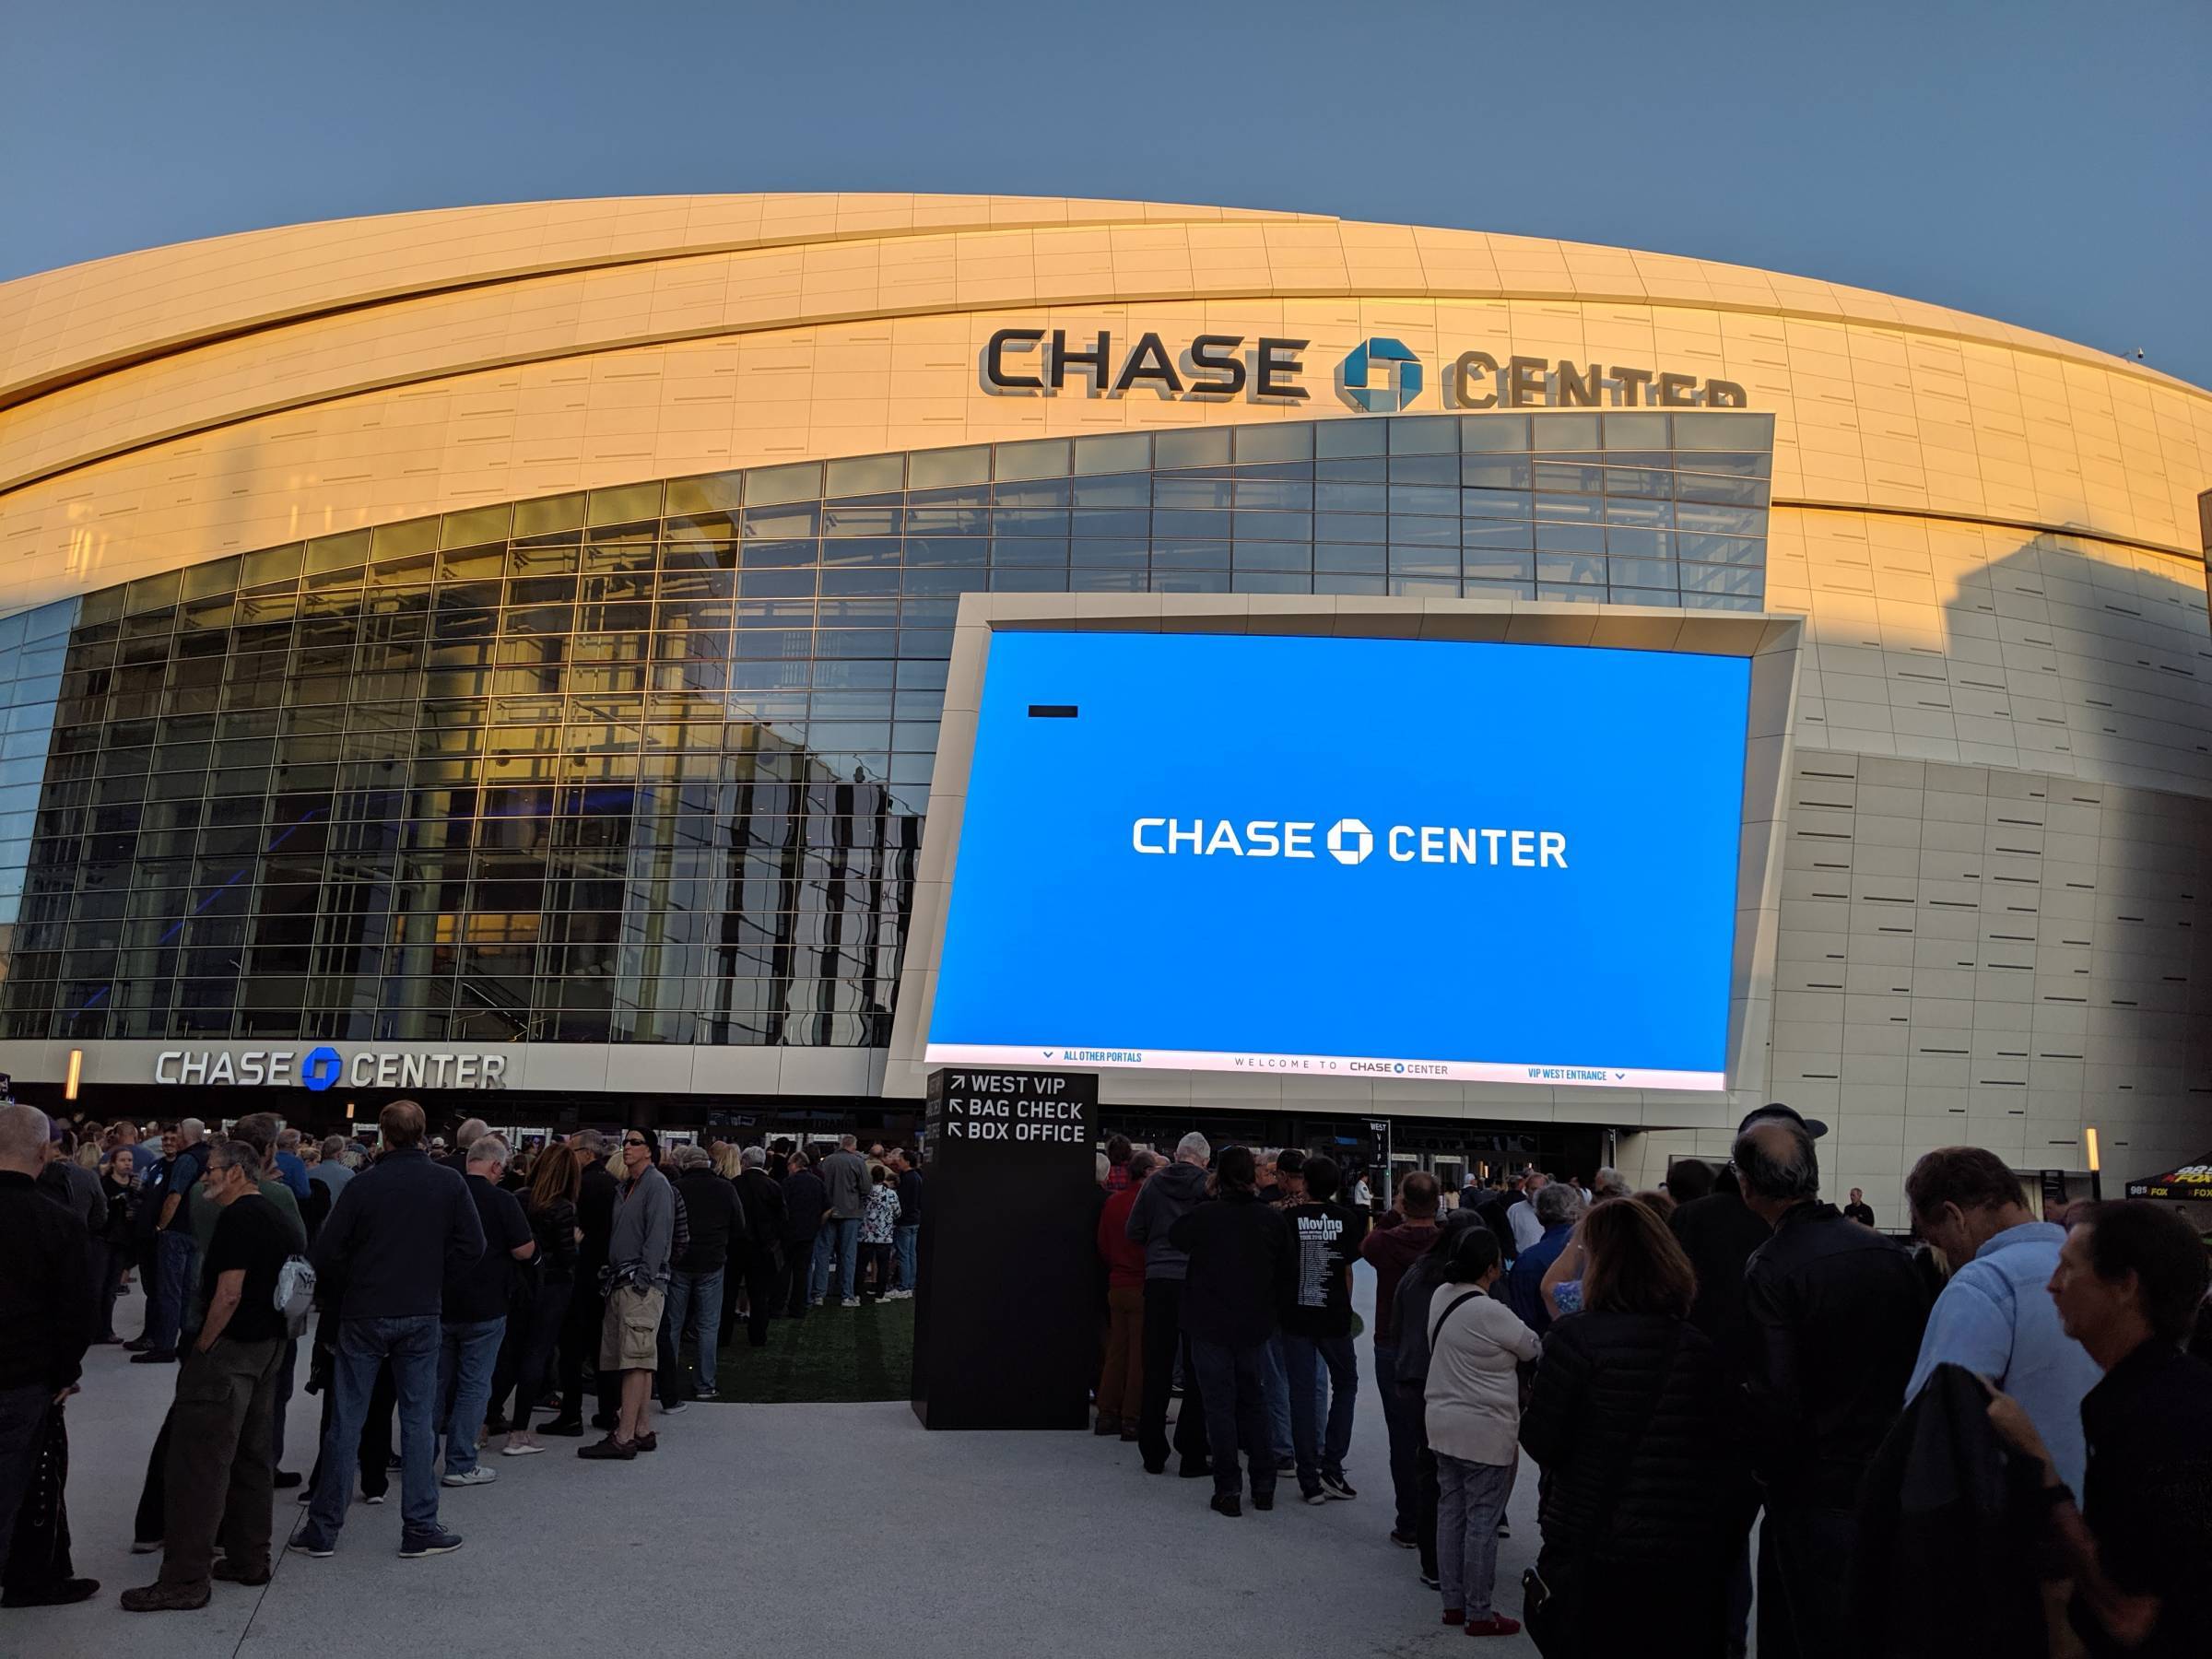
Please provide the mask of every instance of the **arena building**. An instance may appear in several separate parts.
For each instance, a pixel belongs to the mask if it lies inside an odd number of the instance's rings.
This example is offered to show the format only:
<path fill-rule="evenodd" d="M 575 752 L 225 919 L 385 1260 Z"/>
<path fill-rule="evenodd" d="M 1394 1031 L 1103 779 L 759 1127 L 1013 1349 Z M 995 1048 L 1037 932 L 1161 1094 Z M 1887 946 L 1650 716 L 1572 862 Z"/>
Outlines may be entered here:
<path fill-rule="evenodd" d="M 1926 1147 L 1971 1140 L 2030 1171 L 2084 1171 L 2092 1128 L 2115 1171 L 2170 1168 L 2200 1152 L 2212 1125 L 2212 665 L 2199 496 L 2212 485 L 2212 394 L 2136 363 L 1979 317 L 1811 279 L 1620 249 L 1289 214 L 1077 199 L 756 195 L 567 202 L 418 213 L 252 233 L 108 259 L 0 285 L 0 1060 L 22 1098 L 166 1116 L 223 1090 L 324 1125 L 403 1092 L 529 1127 L 650 1114 L 670 1127 L 910 1126 L 922 1088 L 958 829 L 941 807 L 966 790 L 987 635 L 1010 629 L 1547 643 L 1744 655 L 1755 661 L 1725 1064 L 1691 1088 L 1371 1069 L 1099 1063 L 1108 1123 L 1353 1141 L 1453 1173 L 1488 1156 L 1658 1174 L 1671 1154 L 1721 1149 L 1746 1103 L 1778 1097 L 1828 1121 L 1830 1186 L 1860 1185 L 1894 1218 L 1903 1172 Z M 1450 853 L 1499 818 L 1412 817 L 1374 827 L 1375 872 L 1434 828 L 1453 877 L 1515 876 Z M 1238 865 L 1254 822 L 1280 838 L 1299 808 L 1235 813 Z M 1350 978 L 1393 951 L 1355 933 L 1337 954 Z M 1184 825 L 1228 809 L 1184 796 L 1148 810 Z M 1162 947 L 1206 956 L 1203 915 Z M 1389 723 L 1388 688 L 1367 685 L 1362 718 Z"/>

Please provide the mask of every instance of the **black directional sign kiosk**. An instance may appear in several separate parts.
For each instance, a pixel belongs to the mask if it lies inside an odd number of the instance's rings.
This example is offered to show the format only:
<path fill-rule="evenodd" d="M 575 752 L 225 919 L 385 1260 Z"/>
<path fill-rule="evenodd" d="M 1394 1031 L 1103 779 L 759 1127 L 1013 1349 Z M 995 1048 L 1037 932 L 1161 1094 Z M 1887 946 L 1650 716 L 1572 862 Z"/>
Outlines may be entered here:
<path fill-rule="evenodd" d="M 1100 1197 L 1095 1180 L 1098 1082 L 1096 1075 L 947 1069 L 932 1074 L 927 1088 L 924 1177 L 912 1398 L 916 1414 L 928 1429 L 1085 1429 L 1096 1360 L 1097 1277 L 1095 1230 Z"/>

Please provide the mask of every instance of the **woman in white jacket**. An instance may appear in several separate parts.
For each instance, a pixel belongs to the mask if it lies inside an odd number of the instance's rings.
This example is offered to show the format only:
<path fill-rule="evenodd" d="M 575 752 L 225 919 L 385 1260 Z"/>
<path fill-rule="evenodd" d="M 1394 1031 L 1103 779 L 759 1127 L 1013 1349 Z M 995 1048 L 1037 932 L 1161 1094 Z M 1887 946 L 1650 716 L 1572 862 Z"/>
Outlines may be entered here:
<path fill-rule="evenodd" d="M 1427 1316 L 1430 1356 L 1425 1393 L 1425 1435 L 1437 1459 L 1440 1493 L 1437 1527 L 1439 1573 L 1445 1625 L 1464 1624 L 1467 1635 L 1513 1635 L 1521 1625 L 1491 1608 L 1499 1521 L 1511 1489 L 1518 1453 L 1519 1401 L 1517 1365 L 1536 1359 L 1540 1340 L 1504 1303 L 1488 1294 L 1501 1269 L 1498 1239 L 1485 1227 L 1462 1229 L 1453 1246 L 1446 1281 L 1433 1293 Z"/>

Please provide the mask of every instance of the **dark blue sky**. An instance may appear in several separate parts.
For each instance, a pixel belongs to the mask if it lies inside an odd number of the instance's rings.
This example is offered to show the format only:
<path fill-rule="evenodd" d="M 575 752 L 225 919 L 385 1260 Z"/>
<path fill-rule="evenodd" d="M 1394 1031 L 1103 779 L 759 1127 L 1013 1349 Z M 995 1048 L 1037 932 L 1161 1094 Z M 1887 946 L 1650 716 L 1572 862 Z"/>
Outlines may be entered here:
<path fill-rule="evenodd" d="M 1458 0 L 1431 5 L 1180 0 L 1077 6 L 974 0 L 938 6 L 465 0 L 157 6 L 147 0 L 44 0 L 10 10 L 0 117 L 0 278 L 137 247 L 300 220 L 491 201 L 603 194 L 834 189 L 1105 195 L 1292 208 L 1636 246 L 1818 276 L 1964 308 L 2065 335 L 2212 385 L 2212 12 L 2204 0 L 1864 0 L 1846 5 Z"/>

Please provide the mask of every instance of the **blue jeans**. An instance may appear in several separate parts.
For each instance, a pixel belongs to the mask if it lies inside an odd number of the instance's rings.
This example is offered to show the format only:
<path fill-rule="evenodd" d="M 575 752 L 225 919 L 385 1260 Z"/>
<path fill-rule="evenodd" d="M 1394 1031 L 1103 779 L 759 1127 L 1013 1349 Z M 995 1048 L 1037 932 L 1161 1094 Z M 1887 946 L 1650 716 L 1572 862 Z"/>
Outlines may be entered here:
<path fill-rule="evenodd" d="M 903 1291 L 912 1291 L 916 1285 L 918 1224 L 894 1226 L 893 1236 L 897 1266 L 895 1288 Z"/>
<path fill-rule="evenodd" d="M 1470 1624 L 1491 1616 L 1497 1552 L 1497 1526 L 1512 1486 L 1514 1466 L 1477 1464 L 1441 1453 L 1437 1455 L 1439 1488 L 1438 1542 L 1439 1576 L 1444 1609 L 1463 1609 Z"/>
<path fill-rule="evenodd" d="M 390 1359 L 399 1416 L 403 1492 L 403 1543 L 426 1539 L 441 1531 L 433 1450 L 441 1330 L 437 1314 L 389 1319 L 344 1319 L 339 1325 L 332 1386 L 335 1404 L 306 1522 L 297 1539 L 312 1546 L 333 1546 L 343 1525 L 353 1482 L 358 1452 L 380 1365 Z"/>
<path fill-rule="evenodd" d="M 444 1474 L 465 1474 L 477 1466 L 477 1442 L 489 1401 L 492 1379 L 507 1323 L 504 1315 L 488 1321 L 441 1324 L 438 1364 L 438 1422 L 444 1438 Z"/>
<path fill-rule="evenodd" d="M 696 1390 L 704 1394 L 714 1394 L 725 1267 L 704 1272 L 672 1274 L 668 1286 L 664 1319 L 672 1337 L 676 1361 L 674 1378 L 664 1380 L 664 1400 L 672 1390 L 680 1398 L 688 1336 L 694 1341 Z"/>
<path fill-rule="evenodd" d="M 1277 1463 L 1295 1457 L 1295 1447 L 1283 1335 L 1279 1330 L 1268 1338 L 1262 1354 L 1265 1385 L 1265 1410 Z"/>
<path fill-rule="evenodd" d="M 858 1243 L 861 1223 L 858 1218 L 834 1219 L 825 1222 L 815 1241 L 811 1292 L 814 1301 L 830 1300 L 831 1261 L 834 1253 L 841 1296 L 850 1299 L 857 1296 L 856 1278 Z"/>
<path fill-rule="evenodd" d="M 168 1355 L 177 1350 L 181 1321 L 193 1296 L 199 1253 L 190 1231 L 181 1228 L 158 1234 L 159 1290 L 149 1300 L 148 1322 L 145 1334 L 150 1351 Z"/>
<path fill-rule="evenodd" d="M 1349 1335 L 1314 1338 L 1286 1334 L 1283 1337 L 1295 1457 L 1300 1490 L 1308 1495 L 1319 1489 L 1321 1473 L 1340 1475 L 1350 1446 L 1358 1389 L 1358 1373 L 1352 1339 Z M 1321 1373 L 1325 1365 L 1329 1395 L 1324 1431 L 1320 1419 Z"/>
<path fill-rule="evenodd" d="M 1277 1460 L 1270 1443 L 1265 1398 L 1268 1369 L 1268 1343 L 1239 1348 L 1191 1337 L 1191 1358 L 1203 1397 L 1210 1462 L 1217 1494 L 1236 1494 L 1241 1487 L 1238 1453 L 1241 1445 L 1249 1461 L 1253 1496 L 1271 1496 L 1277 1482 Z"/>

